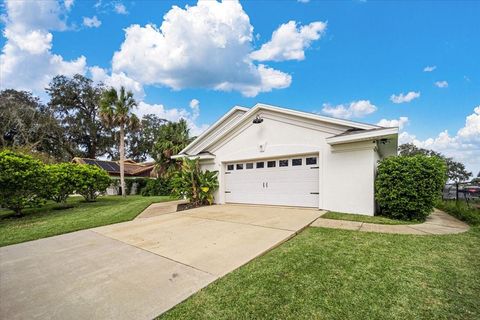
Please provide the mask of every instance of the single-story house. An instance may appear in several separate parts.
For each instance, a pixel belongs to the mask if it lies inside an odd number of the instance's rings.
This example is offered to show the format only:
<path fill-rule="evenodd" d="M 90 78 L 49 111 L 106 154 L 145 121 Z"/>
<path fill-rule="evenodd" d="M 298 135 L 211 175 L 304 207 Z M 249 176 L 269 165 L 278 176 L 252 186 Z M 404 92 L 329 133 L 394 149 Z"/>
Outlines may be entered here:
<path fill-rule="evenodd" d="M 374 195 L 374 183 L 378 161 L 386 157 L 397 155 L 398 128 L 386 128 L 375 125 L 328 117 L 258 103 L 252 109 L 235 106 L 178 154 L 175 158 L 189 157 L 199 159 L 202 169 L 219 170 L 219 188 L 215 195 L 215 203 L 233 203 L 311 207 L 333 211 L 369 215 L 374 215 L 376 207 Z"/>
<path fill-rule="evenodd" d="M 154 162 L 137 163 L 129 158 L 124 161 L 124 171 L 125 179 L 144 178 L 156 178 L 156 173 L 154 169 Z M 120 165 L 119 161 L 100 160 L 96 159 L 84 158 L 76 157 L 71 160 L 75 163 L 82 164 L 94 165 L 103 169 L 108 172 L 110 177 L 115 180 L 120 180 Z M 105 192 L 109 195 L 115 195 L 120 194 L 120 185 L 117 181 L 109 187 Z M 133 184 L 132 187 L 131 194 L 136 194 L 136 184 Z"/>

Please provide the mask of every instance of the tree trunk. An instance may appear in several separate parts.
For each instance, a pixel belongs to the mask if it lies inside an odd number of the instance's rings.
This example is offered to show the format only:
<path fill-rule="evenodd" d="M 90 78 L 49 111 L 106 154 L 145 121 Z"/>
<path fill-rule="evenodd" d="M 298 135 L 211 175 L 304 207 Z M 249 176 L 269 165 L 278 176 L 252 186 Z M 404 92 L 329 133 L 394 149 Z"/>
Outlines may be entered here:
<path fill-rule="evenodd" d="M 126 197 L 125 188 L 124 173 L 125 143 L 124 139 L 125 139 L 124 135 L 125 135 L 124 129 L 124 125 L 122 123 L 120 126 L 120 144 L 119 148 L 120 156 L 120 180 L 122 197 Z"/>

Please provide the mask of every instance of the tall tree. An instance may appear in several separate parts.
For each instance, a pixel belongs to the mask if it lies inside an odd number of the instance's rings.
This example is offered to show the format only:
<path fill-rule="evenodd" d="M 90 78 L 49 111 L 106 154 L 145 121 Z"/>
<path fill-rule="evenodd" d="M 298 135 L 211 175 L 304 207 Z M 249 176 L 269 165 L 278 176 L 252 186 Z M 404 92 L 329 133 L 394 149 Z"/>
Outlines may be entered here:
<path fill-rule="evenodd" d="M 148 157 L 153 157 L 154 145 L 158 138 L 163 124 L 167 121 L 153 114 L 148 114 L 142 117 L 139 128 L 127 134 L 127 157 L 135 161 L 140 162 L 146 161 Z"/>
<path fill-rule="evenodd" d="M 78 74 L 71 78 L 61 75 L 54 77 L 46 90 L 51 99 L 48 105 L 64 129 L 65 141 L 69 144 L 68 149 L 71 157 L 78 156 L 92 158 L 106 154 L 113 143 L 112 133 L 102 122 L 99 115 L 100 104 L 100 100 L 105 89 L 102 84 L 94 84 L 92 80 Z"/>
<path fill-rule="evenodd" d="M 48 108 L 42 103 L 38 97 L 33 96 L 30 92 L 8 89 L 0 92 L 0 148 L 7 147 L 11 149 L 20 150 L 24 153 L 28 153 L 43 160 L 56 160 L 58 161 L 69 160 L 63 137 L 63 130 Z"/>
<path fill-rule="evenodd" d="M 161 126 L 158 137 L 155 143 L 153 157 L 156 163 L 157 171 L 162 175 L 169 175 L 174 169 L 178 169 L 181 164 L 170 157 L 177 154 L 189 144 L 194 138 L 190 137 L 187 122 L 183 119 L 181 119 L 177 122 L 168 122 Z"/>
<path fill-rule="evenodd" d="M 114 87 L 104 92 L 101 99 L 101 109 L 100 114 L 104 123 L 110 128 L 119 128 L 119 142 L 120 164 L 120 177 L 122 197 L 126 197 L 125 189 L 124 172 L 125 150 L 125 131 L 139 126 L 139 120 L 133 113 L 133 109 L 137 105 L 135 100 L 131 91 L 126 92 L 123 85 L 118 93 Z"/>

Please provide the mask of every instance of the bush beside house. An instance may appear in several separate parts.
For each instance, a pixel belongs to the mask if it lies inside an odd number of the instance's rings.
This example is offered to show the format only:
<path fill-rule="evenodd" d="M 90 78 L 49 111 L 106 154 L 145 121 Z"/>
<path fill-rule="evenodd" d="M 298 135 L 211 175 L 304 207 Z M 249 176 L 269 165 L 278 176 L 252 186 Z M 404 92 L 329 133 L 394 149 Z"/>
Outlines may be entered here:
<path fill-rule="evenodd" d="M 182 164 L 181 169 L 173 174 L 172 181 L 173 192 L 176 196 L 185 197 L 190 200 L 190 203 L 194 206 L 212 204 L 214 200 L 213 194 L 218 188 L 218 171 L 201 170 L 198 159 L 191 160 L 187 158 L 184 158 Z"/>
<path fill-rule="evenodd" d="M 430 214 L 433 209 L 435 201 L 437 200 L 446 181 L 446 166 L 443 160 L 434 156 L 417 155 L 409 157 L 395 157 L 387 158 L 381 161 L 378 167 L 378 173 L 375 184 L 375 188 L 376 198 L 381 210 L 381 214 L 395 219 L 423 221 Z"/>

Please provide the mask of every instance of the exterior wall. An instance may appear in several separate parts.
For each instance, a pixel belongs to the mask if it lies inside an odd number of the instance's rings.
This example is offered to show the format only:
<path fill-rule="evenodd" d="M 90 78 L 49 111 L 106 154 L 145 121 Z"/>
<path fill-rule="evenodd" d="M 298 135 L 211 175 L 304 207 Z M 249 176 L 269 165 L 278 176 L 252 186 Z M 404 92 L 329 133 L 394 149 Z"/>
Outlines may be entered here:
<path fill-rule="evenodd" d="M 318 124 L 286 119 L 272 114 L 264 113 L 261 117 L 265 120 L 260 124 L 254 124 L 250 121 L 246 122 L 244 126 L 236 127 L 229 135 L 213 146 L 209 146 L 206 150 L 216 155 L 214 160 L 201 161 L 202 169 L 219 170 L 219 189 L 215 195 L 215 203 L 225 203 L 225 188 L 224 179 L 225 163 L 233 161 L 274 158 L 281 156 L 294 155 L 315 154 L 319 155 L 319 208 L 342 212 L 370 215 L 374 214 L 375 209 L 374 200 L 375 144 L 371 141 L 348 144 L 332 147 L 326 143 L 325 138 L 346 131 L 346 127 L 328 124 L 324 126 Z"/>
<path fill-rule="evenodd" d="M 349 144 L 332 147 L 330 151 L 324 154 L 324 179 L 323 190 L 324 198 L 323 209 L 334 211 L 367 215 L 374 215 L 375 211 L 374 192 L 375 164 L 375 157 L 374 144 L 371 142 L 363 142 L 361 143 Z"/>

